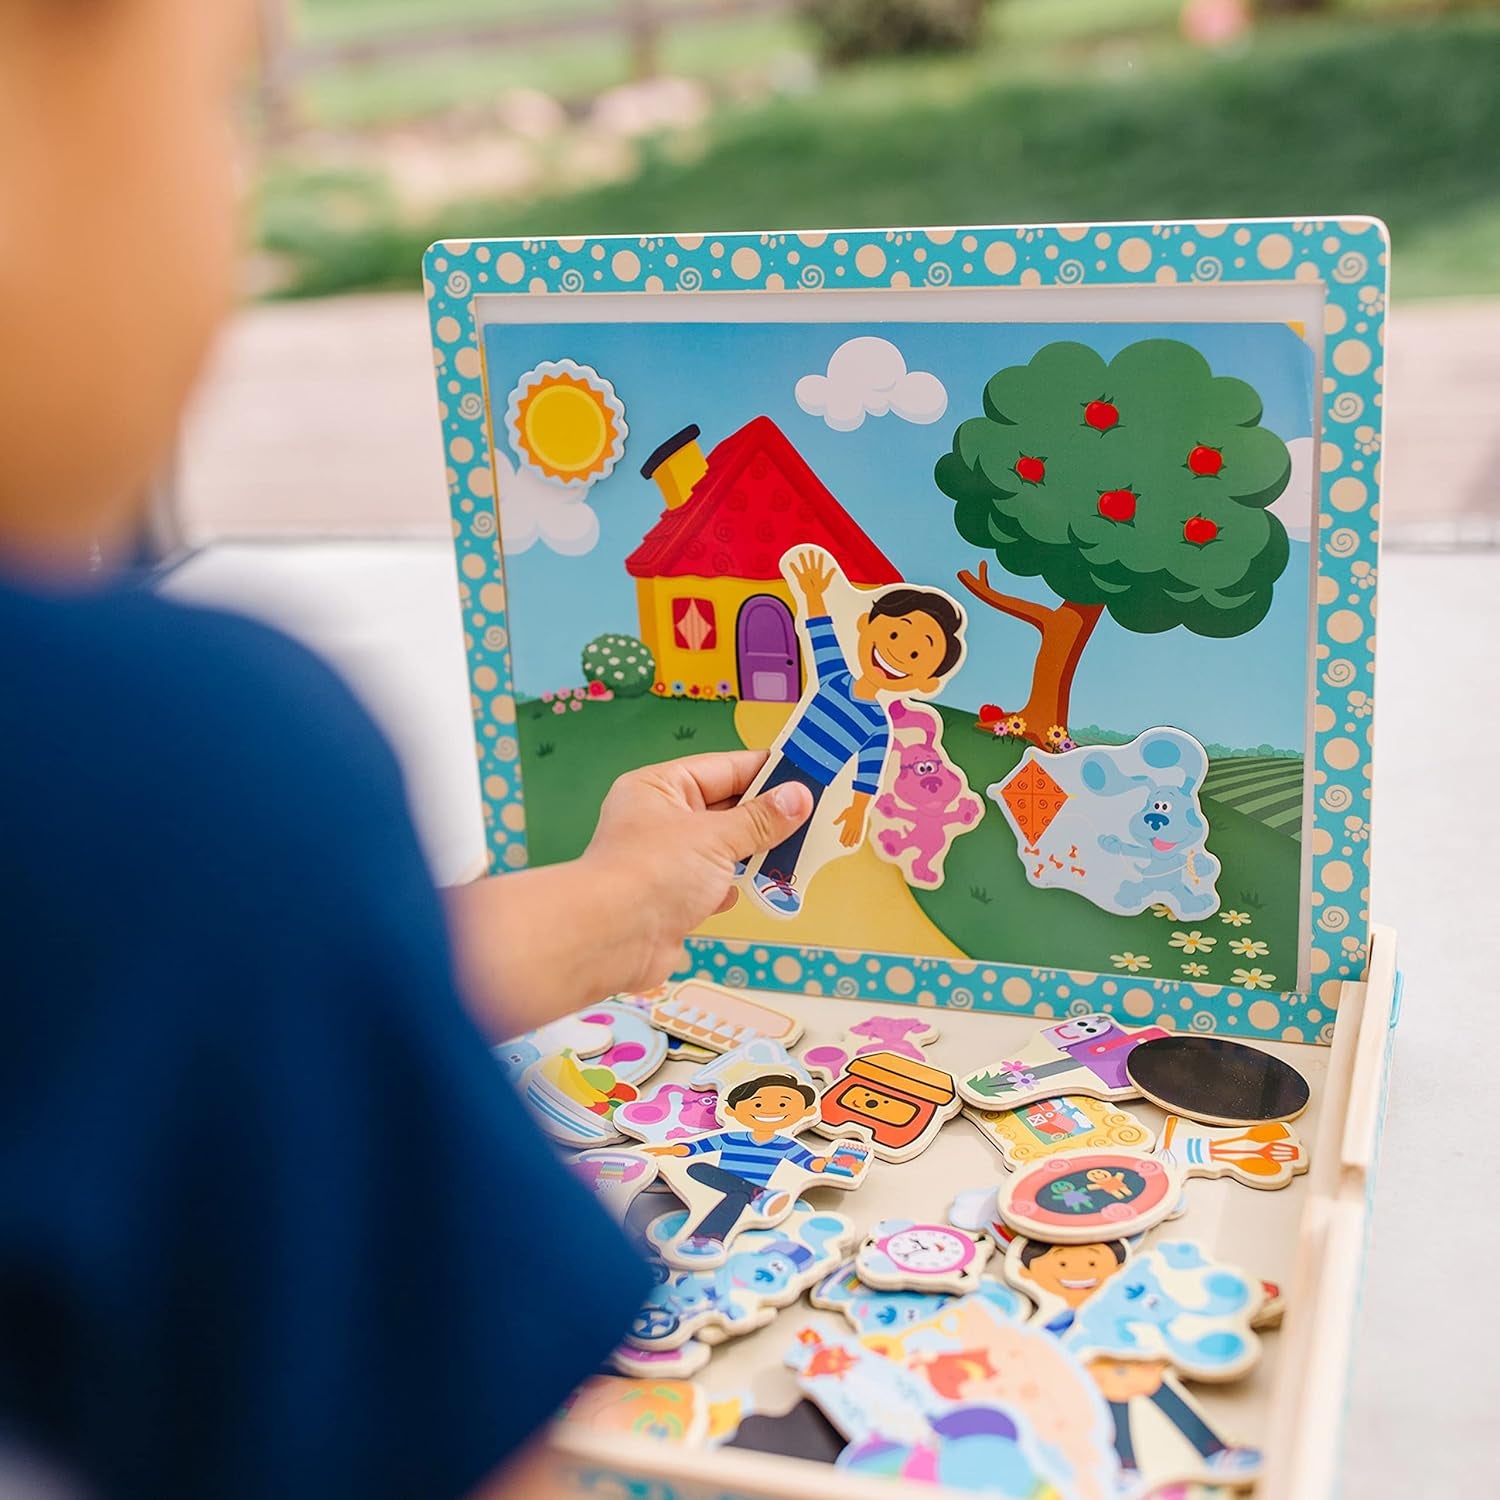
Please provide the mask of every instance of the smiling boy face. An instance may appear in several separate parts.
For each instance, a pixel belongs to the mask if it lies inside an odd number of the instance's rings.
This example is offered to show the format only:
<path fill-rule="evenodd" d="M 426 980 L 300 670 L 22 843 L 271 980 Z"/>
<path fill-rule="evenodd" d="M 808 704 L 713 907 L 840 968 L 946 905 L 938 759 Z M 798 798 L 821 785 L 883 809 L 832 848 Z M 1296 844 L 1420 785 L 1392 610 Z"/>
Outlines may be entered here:
<path fill-rule="evenodd" d="M 784 1129 L 800 1120 L 809 1110 L 803 1093 L 793 1087 L 779 1084 L 763 1084 L 755 1093 L 727 1108 L 726 1112 L 745 1128 L 761 1132 Z"/>
<path fill-rule="evenodd" d="M 882 692 L 935 692 L 949 644 L 947 636 L 934 618 L 921 609 L 904 615 L 861 616 L 858 622 L 858 660 L 863 678 Z"/>
<path fill-rule="evenodd" d="M 1027 1274 L 1037 1285 L 1062 1299 L 1067 1305 L 1076 1309 L 1121 1267 L 1112 1247 L 1102 1243 L 1082 1245 L 1055 1247 L 1031 1260 L 1027 1267 Z"/>

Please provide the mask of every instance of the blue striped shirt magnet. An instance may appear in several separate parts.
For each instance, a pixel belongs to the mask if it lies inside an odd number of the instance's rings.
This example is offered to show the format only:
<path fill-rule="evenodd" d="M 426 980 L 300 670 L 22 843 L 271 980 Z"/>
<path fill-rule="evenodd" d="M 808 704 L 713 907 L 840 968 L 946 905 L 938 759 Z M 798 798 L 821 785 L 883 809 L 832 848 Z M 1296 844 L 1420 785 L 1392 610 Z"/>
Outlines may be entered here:
<path fill-rule="evenodd" d="M 783 1159 L 807 1170 L 817 1157 L 796 1140 L 782 1135 L 760 1143 L 749 1132 L 721 1132 L 685 1143 L 691 1156 L 718 1151 L 720 1168 L 760 1187 L 766 1187 Z"/>
<path fill-rule="evenodd" d="M 829 616 L 811 617 L 806 624 L 818 680 L 816 692 L 796 722 L 780 753 L 825 786 L 831 785 L 848 762 L 857 758 L 854 792 L 876 795 L 892 737 L 889 716 L 884 704 L 855 696 L 854 681 Z"/>

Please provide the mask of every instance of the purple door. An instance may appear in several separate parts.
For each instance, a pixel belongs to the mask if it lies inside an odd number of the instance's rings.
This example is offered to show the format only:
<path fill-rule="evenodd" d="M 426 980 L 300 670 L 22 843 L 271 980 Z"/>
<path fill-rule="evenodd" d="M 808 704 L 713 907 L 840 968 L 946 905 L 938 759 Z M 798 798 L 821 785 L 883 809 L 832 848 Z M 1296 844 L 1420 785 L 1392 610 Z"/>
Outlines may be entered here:
<path fill-rule="evenodd" d="M 741 698 L 749 701 L 794 702 L 799 696 L 799 650 L 791 611 L 780 599 L 766 595 L 752 597 L 743 605 L 738 620 L 738 673 Z"/>

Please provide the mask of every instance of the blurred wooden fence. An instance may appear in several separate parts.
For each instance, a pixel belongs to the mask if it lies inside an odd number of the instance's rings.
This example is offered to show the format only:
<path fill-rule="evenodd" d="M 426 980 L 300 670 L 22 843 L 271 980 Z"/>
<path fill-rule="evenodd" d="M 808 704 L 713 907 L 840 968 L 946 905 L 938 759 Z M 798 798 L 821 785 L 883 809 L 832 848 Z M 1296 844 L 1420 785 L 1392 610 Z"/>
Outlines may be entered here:
<path fill-rule="evenodd" d="M 615 0 L 609 9 L 557 13 L 547 10 L 547 0 L 538 0 L 535 13 L 493 20 L 442 21 L 332 41 L 304 42 L 299 39 L 295 13 L 298 0 L 257 0 L 261 49 L 260 91 L 266 122 L 273 131 L 293 129 L 299 120 L 298 89 L 311 73 L 491 46 L 520 46 L 604 35 L 618 36 L 628 52 L 632 78 L 652 77 L 658 71 L 662 38 L 670 29 L 684 24 L 723 21 L 790 10 L 797 0 Z"/>

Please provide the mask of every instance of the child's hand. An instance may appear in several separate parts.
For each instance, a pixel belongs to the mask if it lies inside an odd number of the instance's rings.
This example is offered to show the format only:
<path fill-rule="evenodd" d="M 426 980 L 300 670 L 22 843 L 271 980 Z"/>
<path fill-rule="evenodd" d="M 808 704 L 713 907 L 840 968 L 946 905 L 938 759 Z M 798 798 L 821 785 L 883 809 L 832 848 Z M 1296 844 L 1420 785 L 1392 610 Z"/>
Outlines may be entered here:
<path fill-rule="evenodd" d="M 475 1010 L 497 1037 L 518 1034 L 615 992 L 650 990 L 686 964 L 685 937 L 709 917 L 733 905 L 737 862 L 750 860 L 781 842 L 811 815 L 811 794 L 799 784 L 784 784 L 745 804 L 737 804 L 765 763 L 765 752 L 748 750 L 700 755 L 631 772 L 617 780 L 601 808 L 596 833 L 581 859 L 486 880 L 450 892 L 450 906 L 461 969 Z"/>
<path fill-rule="evenodd" d="M 621 777 L 604 800 L 596 832 L 579 866 L 615 896 L 633 941 L 629 972 L 614 988 L 647 988 L 660 983 L 686 962 L 683 938 L 709 917 L 734 904 L 736 865 L 774 847 L 805 821 L 811 810 L 811 795 L 801 786 L 786 784 L 740 807 L 738 801 L 765 763 L 764 752 L 743 751 L 701 755 L 641 769 Z"/>
<path fill-rule="evenodd" d="M 672 1143 L 635 1147 L 644 1154 L 655 1156 L 687 1157 L 691 1154 L 689 1147 L 682 1143 Z"/>

